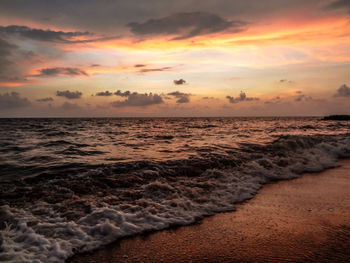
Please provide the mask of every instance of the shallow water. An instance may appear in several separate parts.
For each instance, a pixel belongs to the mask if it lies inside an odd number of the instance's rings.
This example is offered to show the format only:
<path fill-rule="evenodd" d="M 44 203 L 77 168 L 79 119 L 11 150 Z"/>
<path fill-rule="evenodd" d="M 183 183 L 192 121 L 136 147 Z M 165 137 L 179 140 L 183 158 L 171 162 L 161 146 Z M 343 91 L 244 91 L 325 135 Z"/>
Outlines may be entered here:
<path fill-rule="evenodd" d="M 252 197 L 263 184 L 275 180 L 295 178 L 303 172 L 313 172 L 336 166 L 337 159 L 350 156 L 350 122 L 321 121 L 317 118 L 165 118 L 143 119 L 0 119 L 0 226 L 3 230 L 0 259 L 11 262 L 62 262 L 74 253 L 94 249 L 122 237 L 146 231 L 163 229 L 172 225 L 191 224 L 203 216 L 234 209 L 234 204 Z"/>
<path fill-rule="evenodd" d="M 186 262 L 201 263 L 205 262 L 226 263 L 251 263 L 255 262 L 274 263 L 306 262 L 311 263 L 350 262 L 350 159 L 339 161 L 342 166 L 319 173 L 305 174 L 300 178 L 288 182 L 282 181 L 264 186 L 253 199 L 236 206 L 238 211 L 219 214 L 202 220 L 200 224 L 196 224 L 189 227 L 174 228 L 125 239 L 92 253 L 75 256 L 67 262 L 74 263 L 116 263 L 139 262 L 149 263 L 158 262 L 166 262 L 181 263 Z"/>

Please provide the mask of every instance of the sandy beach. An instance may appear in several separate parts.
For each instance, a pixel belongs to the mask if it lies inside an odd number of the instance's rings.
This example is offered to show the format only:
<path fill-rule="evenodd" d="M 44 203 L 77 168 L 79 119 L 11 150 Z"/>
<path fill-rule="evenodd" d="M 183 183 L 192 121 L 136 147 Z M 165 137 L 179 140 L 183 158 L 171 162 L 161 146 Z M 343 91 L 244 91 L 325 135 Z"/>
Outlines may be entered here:
<path fill-rule="evenodd" d="M 92 253 L 78 255 L 70 259 L 69 263 L 116 262 L 350 262 L 350 160 L 342 160 L 341 167 L 314 174 L 306 174 L 296 180 L 275 182 L 264 186 L 253 199 L 237 206 L 237 211 L 219 214 L 205 219 L 199 224 L 171 229 L 125 239 Z"/>

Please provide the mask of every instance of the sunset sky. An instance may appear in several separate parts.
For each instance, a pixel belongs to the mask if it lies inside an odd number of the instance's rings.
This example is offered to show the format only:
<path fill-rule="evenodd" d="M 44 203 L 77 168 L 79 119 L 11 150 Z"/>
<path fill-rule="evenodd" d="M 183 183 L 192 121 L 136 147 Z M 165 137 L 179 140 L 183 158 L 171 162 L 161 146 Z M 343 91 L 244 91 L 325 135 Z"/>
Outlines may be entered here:
<path fill-rule="evenodd" d="M 202 116 L 308 116 L 334 114 L 350 114 L 350 0 L 264 0 L 215 0 L 138 0 L 118 1 L 98 0 L 0 0 L 0 117 L 49 117 Z"/>

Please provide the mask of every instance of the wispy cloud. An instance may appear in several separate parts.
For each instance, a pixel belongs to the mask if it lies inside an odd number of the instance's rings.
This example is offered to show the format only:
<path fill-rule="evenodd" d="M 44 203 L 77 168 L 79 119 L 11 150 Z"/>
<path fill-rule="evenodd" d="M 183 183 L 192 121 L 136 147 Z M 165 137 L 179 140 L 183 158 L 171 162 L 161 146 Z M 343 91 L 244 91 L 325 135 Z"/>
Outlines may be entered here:
<path fill-rule="evenodd" d="M 40 69 L 38 75 L 34 75 L 34 76 L 45 77 L 64 76 L 88 76 L 88 73 L 83 70 L 79 68 L 65 67 L 54 67 L 52 68 L 48 68 Z"/>
<path fill-rule="evenodd" d="M 310 96 L 304 95 L 306 94 L 302 94 L 298 96 L 295 98 L 296 103 L 297 102 L 306 101 L 310 101 L 314 99 Z"/>
<path fill-rule="evenodd" d="M 68 111 L 81 109 L 82 108 L 78 105 L 74 103 L 65 102 L 61 105 L 61 109 Z"/>
<path fill-rule="evenodd" d="M 69 32 L 49 30 L 30 28 L 26 26 L 10 25 L 10 26 L 3 27 L 5 26 L 0 26 L 0 33 L 4 33 L 10 35 L 16 35 L 22 37 L 40 41 L 55 42 L 68 43 L 69 41 L 70 43 L 73 38 L 81 36 L 88 36 L 92 34 L 89 32 Z"/>
<path fill-rule="evenodd" d="M 167 71 L 173 68 L 171 67 L 164 67 L 160 68 L 148 68 L 140 69 L 138 72 L 142 73 L 155 72 Z"/>
<path fill-rule="evenodd" d="M 281 83 L 286 84 L 292 84 L 293 82 L 293 81 L 286 79 L 282 79 L 278 81 Z"/>

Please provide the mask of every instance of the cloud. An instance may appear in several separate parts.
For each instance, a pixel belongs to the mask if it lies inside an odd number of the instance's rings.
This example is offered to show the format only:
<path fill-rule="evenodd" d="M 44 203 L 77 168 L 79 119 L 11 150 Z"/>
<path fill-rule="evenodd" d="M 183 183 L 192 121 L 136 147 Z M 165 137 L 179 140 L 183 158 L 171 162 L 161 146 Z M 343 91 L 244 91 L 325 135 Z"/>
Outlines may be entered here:
<path fill-rule="evenodd" d="M 333 2 L 329 5 L 328 4 L 328 8 L 333 9 L 347 8 L 349 12 L 350 10 L 350 1 L 348 0 L 337 0 Z"/>
<path fill-rule="evenodd" d="M 55 67 L 53 68 L 46 68 L 39 70 L 40 75 L 34 75 L 37 76 L 43 77 L 62 76 L 88 76 L 88 74 L 83 70 L 78 68 L 64 67 Z"/>
<path fill-rule="evenodd" d="M 164 67 L 160 68 L 155 68 L 147 69 L 147 68 L 139 70 L 138 72 L 145 73 L 151 72 L 155 72 L 166 71 L 172 69 L 171 67 Z"/>
<path fill-rule="evenodd" d="M 28 71 L 27 66 L 31 65 L 37 61 L 37 55 L 32 51 L 25 48 L 23 49 L 19 46 L 12 43 L 7 39 L 6 40 L 0 37 L 0 81 L 18 83 L 23 83 L 27 81 L 26 75 L 27 76 L 26 72 Z M 18 43 L 19 45 L 22 43 Z"/>
<path fill-rule="evenodd" d="M 160 104 L 164 103 L 162 97 L 157 94 L 148 93 L 142 94 L 135 92 L 131 93 L 128 91 L 120 94 L 130 93 L 129 94 L 126 100 L 122 101 L 116 101 L 111 103 L 112 106 L 117 108 L 122 107 L 141 107 L 153 105 Z"/>
<path fill-rule="evenodd" d="M 14 52 L 17 48 L 17 46 L 10 43 L 0 38 L 0 80 L 8 80 L 14 78 L 13 73 L 12 66 L 13 68 L 14 64 L 11 60 L 11 57 Z"/>
<path fill-rule="evenodd" d="M 49 102 L 53 101 L 53 98 L 51 97 L 48 97 L 39 99 L 35 100 L 38 102 Z"/>
<path fill-rule="evenodd" d="M 135 64 L 134 67 L 136 68 L 148 66 L 145 64 Z"/>
<path fill-rule="evenodd" d="M 127 97 L 130 96 L 131 92 L 129 91 L 121 92 L 123 91 L 117 90 L 114 94 L 117 96 L 123 97 Z"/>
<path fill-rule="evenodd" d="M 292 84 L 293 82 L 293 81 L 286 79 L 282 79 L 278 82 L 283 83 Z"/>
<path fill-rule="evenodd" d="M 246 23 L 241 21 L 229 21 L 224 19 L 217 15 L 203 12 L 186 12 L 184 13 L 178 13 L 157 19 L 150 19 L 143 23 L 132 22 L 127 25 L 134 34 L 139 35 L 178 35 L 173 40 L 187 39 L 192 37 L 220 32 L 232 28 L 234 33 L 242 31 Z"/>
<path fill-rule="evenodd" d="M 113 93 L 109 91 L 104 91 L 106 92 L 100 92 L 96 93 L 96 96 L 112 96 L 113 94 Z"/>
<path fill-rule="evenodd" d="M 303 94 L 298 96 L 295 98 L 296 103 L 297 102 L 306 101 L 309 101 L 313 99 L 311 96 L 307 96 Z"/>
<path fill-rule="evenodd" d="M 241 91 L 240 96 L 235 98 L 231 96 L 226 96 L 226 97 L 229 101 L 231 103 L 237 103 L 245 101 L 256 101 L 260 99 L 258 98 L 252 97 L 248 97 L 247 98 L 246 93 L 245 93 Z"/>
<path fill-rule="evenodd" d="M 189 103 L 190 101 L 189 97 L 187 96 L 185 96 L 180 98 L 175 102 L 178 103 Z"/>
<path fill-rule="evenodd" d="M 70 42 L 72 38 L 82 36 L 87 36 L 92 34 L 88 32 L 68 32 L 48 30 L 30 28 L 26 26 L 11 25 L 9 26 L 0 26 L 0 33 L 11 35 L 18 35 L 18 36 L 27 38 L 35 40 L 51 42 L 61 42 L 65 43 Z"/>
<path fill-rule="evenodd" d="M 13 50 L 17 48 L 17 46 L 10 43 L 2 39 L 0 39 L 0 57 L 2 57 L 7 56 L 11 54 Z"/>
<path fill-rule="evenodd" d="M 177 92 L 172 92 L 167 94 L 167 95 L 172 96 L 178 99 L 176 102 L 177 103 L 188 103 L 190 102 L 190 98 L 188 98 L 192 95 L 191 94 L 179 92 L 180 91 L 175 91 Z"/>
<path fill-rule="evenodd" d="M 173 81 L 175 85 L 182 85 L 186 83 L 187 82 L 183 79 L 178 79 L 180 80 L 175 80 Z"/>
<path fill-rule="evenodd" d="M 68 90 L 64 91 L 58 91 L 56 92 L 56 96 L 59 96 L 64 97 L 68 99 L 77 99 L 81 98 L 82 94 L 82 93 L 78 91 L 72 92 Z"/>
<path fill-rule="evenodd" d="M 56 28 L 79 28 L 97 31 L 97 32 L 112 33 L 123 29 L 123 26 L 129 22 L 143 22 L 150 18 L 158 18 L 167 16 L 172 13 L 183 12 L 190 12 L 199 9 L 204 12 L 219 14 L 228 18 L 237 16 L 252 20 L 260 18 L 263 16 L 267 17 L 276 16 L 297 10 L 300 12 L 305 5 L 311 6 L 316 9 L 320 0 L 296 0 L 292 1 L 288 0 L 251 0 L 247 1 L 233 0 L 178 0 L 174 1 L 154 0 L 141 1 L 139 0 L 117 1 L 104 0 L 94 1 L 89 1 L 85 4 L 86 1 L 75 1 L 21 0 L 0 0 L 0 12 L 3 18 L 12 17 L 20 17 L 22 21 L 31 21 L 37 24 L 48 23 Z M 49 18 L 49 21 L 43 19 Z M 8 18 L 8 21 L 13 20 Z"/>
<path fill-rule="evenodd" d="M 268 104 L 277 104 L 281 102 L 281 97 L 280 96 L 277 96 L 273 97 L 270 101 L 266 101 L 263 103 Z"/>
<path fill-rule="evenodd" d="M 26 98 L 21 98 L 19 93 L 15 92 L 11 92 L 11 93 L 0 94 L 0 109 L 11 109 L 16 108 L 27 107 L 31 105 L 30 101 Z"/>
<path fill-rule="evenodd" d="M 338 97 L 350 97 L 350 88 L 345 84 L 344 84 L 338 88 L 337 93 L 333 96 Z"/>
<path fill-rule="evenodd" d="M 64 102 L 61 106 L 62 109 L 65 110 L 75 110 L 80 109 L 80 106 L 76 104 L 67 102 Z"/>

